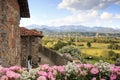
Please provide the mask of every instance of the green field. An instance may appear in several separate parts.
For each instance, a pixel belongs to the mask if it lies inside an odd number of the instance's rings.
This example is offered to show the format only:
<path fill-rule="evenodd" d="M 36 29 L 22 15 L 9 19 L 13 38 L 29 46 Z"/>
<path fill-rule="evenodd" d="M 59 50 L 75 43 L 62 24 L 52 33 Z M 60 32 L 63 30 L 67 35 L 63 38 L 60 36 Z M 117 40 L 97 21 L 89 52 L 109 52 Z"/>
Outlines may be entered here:
<path fill-rule="evenodd" d="M 108 44 L 104 43 L 91 43 L 91 47 L 89 49 L 86 45 L 86 42 L 81 42 L 77 44 L 84 44 L 84 46 L 80 46 L 79 49 L 80 47 L 81 52 L 89 55 L 98 56 L 104 56 L 107 52 L 108 54 L 108 51 L 112 50 L 110 49 L 107 48 L 109 44 L 107 43 Z M 119 53 L 120 55 L 120 50 L 113 50 L 115 53 Z"/>
<path fill-rule="evenodd" d="M 107 53 L 109 53 L 107 52 L 111 50 L 109 49 L 95 49 L 91 48 L 87 48 L 85 49 L 81 49 L 81 52 L 89 55 L 98 56 L 103 56 Z M 120 50 L 112 50 L 115 52 L 120 54 Z"/>

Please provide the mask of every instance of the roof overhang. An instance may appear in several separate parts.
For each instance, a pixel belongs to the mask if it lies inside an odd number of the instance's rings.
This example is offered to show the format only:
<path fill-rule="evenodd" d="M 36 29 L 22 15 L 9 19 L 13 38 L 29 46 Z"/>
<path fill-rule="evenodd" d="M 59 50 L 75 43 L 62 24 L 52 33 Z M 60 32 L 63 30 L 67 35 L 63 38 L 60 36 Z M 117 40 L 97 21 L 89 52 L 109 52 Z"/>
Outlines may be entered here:
<path fill-rule="evenodd" d="M 18 1 L 20 8 L 20 16 L 24 18 L 30 18 L 29 6 L 28 5 L 28 0 L 18 0 Z"/>
<path fill-rule="evenodd" d="M 41 31 L 40 32 L 35 30 L 30 30 L 23 27 L 20 27 L 20 36 L 23 37 L 33 37 L 31 36 L 37 37 L 41 37 L 42 39 L 43 35 Z"/>

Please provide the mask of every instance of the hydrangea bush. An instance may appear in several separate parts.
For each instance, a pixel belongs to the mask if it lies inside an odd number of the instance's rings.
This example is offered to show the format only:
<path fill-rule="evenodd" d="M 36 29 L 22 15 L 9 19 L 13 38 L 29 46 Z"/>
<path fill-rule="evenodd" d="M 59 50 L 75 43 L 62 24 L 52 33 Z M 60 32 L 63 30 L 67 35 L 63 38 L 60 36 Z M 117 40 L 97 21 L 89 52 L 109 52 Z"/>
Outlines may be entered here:
<path fill-rule="evenodd" d="M 80 64 L 70 63 L 70 61 L 67 65 L 61 66 L 49 66 L 48 64 L 42 65 L 41 65 L 37 68 L 28 70 L 28 69 L 17 66 L 13 66 L 8 68 L 4 68 L 4 67 L 0 69 L 0 80 L 120 80 L 120 66 L 111 65 L 111 64 L 101 61 L 100 62 L 93 64 L 95 65 L 89 64 Z"/>

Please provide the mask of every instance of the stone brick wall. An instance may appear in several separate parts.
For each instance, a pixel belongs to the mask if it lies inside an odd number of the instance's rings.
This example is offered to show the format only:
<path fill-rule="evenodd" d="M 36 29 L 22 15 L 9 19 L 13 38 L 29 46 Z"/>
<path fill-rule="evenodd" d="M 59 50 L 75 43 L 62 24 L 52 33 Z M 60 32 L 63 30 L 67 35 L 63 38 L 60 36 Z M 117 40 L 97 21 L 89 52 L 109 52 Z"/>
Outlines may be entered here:
<path fill-rule="evenodd" d="M 5 60 L 5 62 L 0 63 L 4 66 L 15 65 L 20 65 L 20 35 L 18 24 L 19 26 L 20 16 L 20 12 L 18 3 L 17 1 L 19 0 L 0 0 L 0 58 L 1 60 Z"/>
<path fill-rule="evenodd" d="M 56 65 L 63 65 L 67 64 L 68 60 L 67 60 L 60 54 L 52 50 L 42 46 L 40 46 L 39 49 L 40 54 L 42 54 L 46 56 L 48 58 Z"/>
<path fill-rule="evenodd" d="M 41 38 L 40 37 L 30 36 L 22 36 L 21 39 L 21 65 L 25 67 L 27 67 L 28 56 L 31 56 L 32 58 L 32 62 L 33 66 L 37 66 L 38 65 L 39 55 L 39 46 L 41 46 Z"/>

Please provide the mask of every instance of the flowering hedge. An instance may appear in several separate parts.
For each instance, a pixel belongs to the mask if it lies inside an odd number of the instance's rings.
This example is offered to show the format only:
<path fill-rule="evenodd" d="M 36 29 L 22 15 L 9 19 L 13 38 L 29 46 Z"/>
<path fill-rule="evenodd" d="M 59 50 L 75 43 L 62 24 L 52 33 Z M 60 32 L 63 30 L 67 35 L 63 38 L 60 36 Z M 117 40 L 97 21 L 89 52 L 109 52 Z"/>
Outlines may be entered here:
<path fill-rule="evenodd" d="M 14 66 L 7 68 L 1 68 L 0 71 L 0 80 L 120 80 L 120 66 L 111 65 L 108 63 L 100 61 L 100 62 L 93 65 L 91 64 L 82 64 L 68 63 L 67 65 L 63 66 L 50 66 L 46 64 L 44 65 L 40 65 L 38 68 L 34 69 L 30 69 L 29 71 L 25 68 L 20 67 L 18 66 Z"/>

